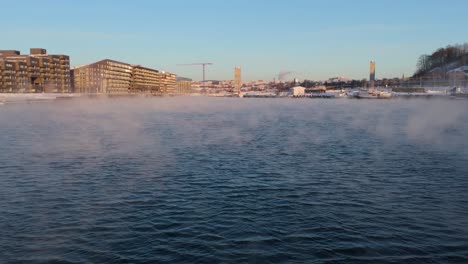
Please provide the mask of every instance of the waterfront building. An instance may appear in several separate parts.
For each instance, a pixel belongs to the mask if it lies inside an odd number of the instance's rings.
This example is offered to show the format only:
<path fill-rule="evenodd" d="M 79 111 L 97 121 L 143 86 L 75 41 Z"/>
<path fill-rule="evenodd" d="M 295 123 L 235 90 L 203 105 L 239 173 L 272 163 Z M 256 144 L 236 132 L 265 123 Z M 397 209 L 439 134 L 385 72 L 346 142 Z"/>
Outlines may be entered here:
<path fill-rule="evenodd" d="M 12 92 L 14 87 L 15 70 L 14 69 L 13 63 L 0 58 L 0 92 L 4 93 L 8 92 Z"/>
<path fill-rule="evenodd" d="M 160 93 L 161 81 L 161 73 L 157 70 L 152 69 L 137 65 L 132 66 L 132 70 L 130 86 L 130 93 L 146 93 L 153 94 Z"/>
<path fill-rule="evenodd" d="M 449 78 L 449 83 L 451 86 L 462 87 L 468 88 L 468 65 L 464 65 L 464 66 L 459 67 L 449 71 L 448 72 L 447 74 Z"/>
<path fill-rule="evenodd" d="M 180 77 L 177 77 L 176 82 L 177 86 L 176 91 L 177 94 L 187 94 L 191 93 L 192 87 L 192 79 Z"/>
<path fill-rule="evenodd" d="M 20 55 L 20 51 L 14 50 L 0 50 L 0 57 L 2 57 L 15 56 Z"/>
<path fill-rule="evenodd" d="M 154 94 L 161 94 L 174 93 L 176 86 L 176 75 L 168 72 L 163 72 L 138 65 L 134 65 L 109 59 L 106 59 L 87 65 L 76 67 L 72 70 L 74 89 L 75 93 L 106 94 L 137 94 L 141 93 Z"/>
<path fill-rule="evenodd" d="M 448 74 L 449 78 L 454 79 L 468 79 L 468 65 L 464 65 L 466 66 L 462 66 L 449 71 L 448 70 Z"/>
<path fill-rule="evenodd" d="M 13 63 L 13 67 L 15 74 L 14 84 L 13 87 L 15 87 L 17 91 L 18 92 L 22 93 L 27 92 L 29 92 L 29 80 L 27 68 L 28 68 L 27 63 L 24 61 L 16 61 L 14 62 Z"/>
<path fill-rule="evenodd" d="M 238 93 L 240 93 L 240 90 L 242 86 L 241 72 L 241 68 L 239 67 L 235 67 L 234 72 L 234 91 Z"/>
<path fill-rule="evenodd" d="M 291 87 L 291 92 L 293 96 L 305 96 L 305 87 L 300 86 L 296 86 L 292 88 Z"/>
<path fill-rule="evenodd" d="M 13 69 L 4 74 L 10 75 L 1 79 L 9 79 L 11 74 L 11 80 L 1 86 L 0 89 L 3 92 L 41 92 L 66 93 L 71 92 L 70 65 L 70 61 L 69 56 L 63 55 L 49 55 L 45 49 L 37 48 L 30 48 L 30 55 L 21 55 L 19 51 L 13 50 L 0 50 L 0 57 L 4 62 L 13 65 Z"/>
<path fill-rule="evenodd" d="M 164 94 L 174 94 L 176 89 L 176 75 L 172 73 L 166 72 L 162 71 L 164 72 L 161 72 L 161 92 Z"/>
<path fill-rule="evenodd" d="M 96 93 L 109 94 L 129 94 L 132 71 L 132 66 L 129 64 L 112 60 L 106 59 L 90 64 L 73 68 L 74 89 L 76 93 L 88 93 L 92 94 Z"/>

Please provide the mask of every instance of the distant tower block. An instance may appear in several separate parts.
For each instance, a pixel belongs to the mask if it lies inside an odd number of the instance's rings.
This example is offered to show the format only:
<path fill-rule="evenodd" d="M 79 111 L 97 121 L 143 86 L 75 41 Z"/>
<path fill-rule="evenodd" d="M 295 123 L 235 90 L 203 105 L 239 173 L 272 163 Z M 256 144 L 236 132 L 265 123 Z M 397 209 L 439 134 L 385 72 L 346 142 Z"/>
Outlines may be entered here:
<path fill-rule="evenodd" d="M 375 61 L 371 61 L 370 64 L 370 80 L 369 78 L 370 82 L 371 88 L 374 88 L 375 82 Z"/>
<path fill-rule="evenodd" d="M 241 72 L 241 68 L 239 67 L 235 67 L 234 74 L 234 87 L 236 92 L 239 93 L 242 85 Z"/>

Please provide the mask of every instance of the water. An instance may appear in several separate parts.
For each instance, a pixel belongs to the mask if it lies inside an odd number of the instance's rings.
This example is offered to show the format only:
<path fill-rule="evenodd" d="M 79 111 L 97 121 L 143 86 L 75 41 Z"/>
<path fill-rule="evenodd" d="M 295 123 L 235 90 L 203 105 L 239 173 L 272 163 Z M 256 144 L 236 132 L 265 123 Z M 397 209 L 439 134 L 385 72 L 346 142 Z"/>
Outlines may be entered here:
<path fill-rule="evenodd" d="M 51 103 L 4 105 L 0 110 L 0 263 L 365 263 L 468 263 L 468 102 L 460 100 L 394 100 L 384 101 L 203 98 L 163 98 L 157 99 L 75 100 Z"/>

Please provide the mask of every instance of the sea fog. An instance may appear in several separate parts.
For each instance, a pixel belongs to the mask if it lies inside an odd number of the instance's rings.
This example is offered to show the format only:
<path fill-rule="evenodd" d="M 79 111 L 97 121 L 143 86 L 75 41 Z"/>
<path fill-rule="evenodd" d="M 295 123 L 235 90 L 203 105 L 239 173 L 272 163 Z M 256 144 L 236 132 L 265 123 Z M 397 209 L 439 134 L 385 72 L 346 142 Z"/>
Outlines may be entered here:
<path fill-rule="evenodd" d="M 287 141 L 290 152 L 306 143 L 325 143 L 329 141 L 338 140 L 345 143 L 360 137 L 380 141 L 378 145 L 389 146 L 398 142 L 404 142 L 435 151 L 452 151 L 466 156 L 468 141 L 468 105 L 466 100 L 435 99 L 431 100 L 365 100 L 275 99 L 253 99 L 190 97 L 167 98 L 89 99 L 79 99 L 58 101 L 46 103 L 5 105 L 0 108 L 0 130 L 4 140 L 3 149 L 22 147 L 31 152 L 50 151 L 64 155 L 83 152 L 99 153 L 104 155 L 115 152 L 130 153 L 136 151 L 150 150 L 152 154 L 160 153 L 171 154 L 171 149 L 179 144 L 194 146 L 212 144 L 224 144 L 240 146 L 251 143 L 261 137 L 266 140 L 279 134 L 278 140 Z"/>
<path fill-rule="evenodd" d="M 381 100 L 260 99 L 192 97 L 169 97 L 165 98 L 73 99 L 27 104 L 7 104 L 0 107 L 0 254 L 0 262 L 13 263 L 207 263 L 289 263 L 293 262 L 342 263 L 466 263 L 468 239 L 468 101 L 443 99 Z"/>

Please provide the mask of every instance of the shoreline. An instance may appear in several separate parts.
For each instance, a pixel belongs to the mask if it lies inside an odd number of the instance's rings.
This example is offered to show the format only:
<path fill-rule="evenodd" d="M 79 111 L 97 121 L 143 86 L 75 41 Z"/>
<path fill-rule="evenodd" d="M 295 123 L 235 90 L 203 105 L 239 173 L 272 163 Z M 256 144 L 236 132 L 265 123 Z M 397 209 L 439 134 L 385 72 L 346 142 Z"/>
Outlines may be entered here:
<path fill-rule="evenodd" d="M 389 98 L 373 98 L 369 99 L 351 98 L 347 96 L 336 96 L 332 95 L 324 96 L 311 95 L 297 96 L 256 96 L 254 95 L 241 97 L 232 95 L 220 96 L 213 96 L 213 94 L 202 94 L 168 95 L 135 94 L 60 94 L 46 93 L 42 94 L 31 93 L 27 94 L 0 94 L 0 105 L 11 104 L 51 102 L 55 102 L 69 100 L 84 100 L 89 99 L 93 100 L 100 99 L 136 99 L 165 98 L 188 97 L 194 97 L 198 98 L 202 97 L 211 98 L 227 98 L 244 100 L 265 99 L 304 99 L 323 100 L 362 100 L 366 101 L 371 100 L 385 101 L 398 100 L 410 100 L 419 99 L 431 100 L 442 99 L 446 100 L 459 99 L 468 99 L 468 96 L 456 96 L 448 94 L 415 93 L 393 93 L 393 96 Z"/>

